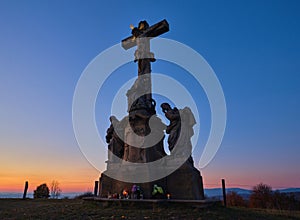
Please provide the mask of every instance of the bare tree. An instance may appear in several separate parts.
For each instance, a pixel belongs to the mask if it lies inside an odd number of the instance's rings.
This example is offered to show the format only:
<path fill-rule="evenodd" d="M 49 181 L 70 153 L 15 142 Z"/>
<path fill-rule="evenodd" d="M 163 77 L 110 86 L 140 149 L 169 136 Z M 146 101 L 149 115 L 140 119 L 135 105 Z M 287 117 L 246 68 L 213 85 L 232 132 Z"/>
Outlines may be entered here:
<path fill-rule="evenodd" d="M 51 193 L 51 198 L 56 199 L 60 196 L 62 191 L 60 187 L 59 186 L 59 182 L 55 180 L 54 179 L 51 183 L 50 189 Z"/>

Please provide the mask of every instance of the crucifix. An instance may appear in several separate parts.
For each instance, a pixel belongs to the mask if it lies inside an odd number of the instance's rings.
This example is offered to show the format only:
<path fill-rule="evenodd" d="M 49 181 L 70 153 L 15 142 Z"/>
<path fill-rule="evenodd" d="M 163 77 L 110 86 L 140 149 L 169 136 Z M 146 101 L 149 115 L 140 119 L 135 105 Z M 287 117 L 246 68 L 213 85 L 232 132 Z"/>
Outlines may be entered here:
<path fill-rule="evenodd" d="M 135 52 L 135 62 L 138 62 L 138 77 L 144 75 L 146 82 L 144 85 L 149 92 L 146 96 L 146 100 L 152 100 L 151 89 L 151 75 L 150 77 L 151 69 L 151 62 L 155 62 L 154 54 L 150 50 L 150 39 L 151 39 L 169 31 L 169 25 L 165 19 L 151 26 L 145 21 L 140 21 L 138 27 L 133 27 L 133 25 L 129 25 L 132 30 L 132 35 L 122 40 L 122 47 L 127 50 L 137 45 L 137 49 Z"/>
<path fill-rule="evenodd" d="M 145 21 L 139 22 L 138 27 L 131 26 L 132 31 L 132 35 L 122 41 L 122 47 L 127 50 L 136 46 L 135 57 L 134 61 L 138 63 L 138 76 L 137 78 L 126 94 L 128 101 L 128 114 L 120 121 L 113 116 L 110 117 L 111 125 L 107 131 L 106 140 L 109 149 L 107 165 L 107 170 L 102 172 L 100 180 L 100 196 L 105 197 L 111 193 L 117 193 L 126 189 L 132 188 L 132 185 L 138 183 L 143 191 L 143 198 L 148 199 L 153 198 L 153 185 L 157 184 L 173 196 L 171 197 L 175 199 L 194 200 L 204 199 L 203 183 L 201 173 L 194 167 L 191 155 L 192 146 L 190 139 L 193 134 L 193 128 L 194 122 L 191 110 L 187 107 L 181 110 L 175 108 L 171 108 L 169 104 L 165 103 L 161 105 L 162 109 L 166 116 L 170 121 L 168 128 L 157 115 L 155 110 L 156 102 L 152 99 L 151 86 L 151 62 L 155 61 L 154 54 L 150 52 L 150 43 L 151 39 L 169 31 L 169 23 L 165 20 L 163 20 L 151 26 Z M 168 143 L 171 155 L 167 156 L 164 147 L 165 130 L 169 134 Z M 180 160 L 185 153 L 188 159 L 181 165 Z M 157 173 L 161 173 L 165 174 L 161 179 L 157 179 Z M 184 117 L 180 118 L 178 113 L 183 113 Z M 179 163 L 180 167 L 174 166 L 173 163 Z M 172 173 L 168 174 L 167 169 L 171 169 Z M 166 160 L 158 161 L 166 157 Z M 184 181 L 187 184 L 180 184 Z M 178 143 L 178 147 L 174 145 Z M 174 159 L 171 159 L 173 154 Z"/>

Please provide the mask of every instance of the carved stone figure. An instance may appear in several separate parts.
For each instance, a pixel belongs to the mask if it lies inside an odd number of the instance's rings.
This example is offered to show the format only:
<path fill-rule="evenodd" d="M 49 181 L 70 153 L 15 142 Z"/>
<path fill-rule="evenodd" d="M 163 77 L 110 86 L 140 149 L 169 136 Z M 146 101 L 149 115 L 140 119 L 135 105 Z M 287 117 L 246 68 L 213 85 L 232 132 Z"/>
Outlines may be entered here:
<path fill-rule="evenodd" d="M 124 130 L 121 125 L 119 120 L 114 116 L 111 116 L 110 119 L 111 124 L 110 126 L 107 130 L 106 139 L 107 144 L 108 142 L 108 161 L 111 162 L 115 162 L 112 155 L 113 154 L 121 159 L 123 158 L 124 150 L 124 142 L 122 141 L 122 137 L 119 137 L 120 134 L 121 136 L 124 132 Z"/>
<path fill-rule="evenodd" d="M 156 114 L 155 108 L 156 104 L 155 100 L 151 97 L 151 90 L 148 85 L 151 85 L 151 79 L 150 74 L 145 74 L 145 75 L 138 77 L 138 78 L 133 85 L 127 92 L 128 104 L 129 120 L 134 131 L 134 132 L 144 136 L 148 134 L 149 133 L 149 129 L 147 128 L 148 122 L 151 116 Z M 144 132 L 140 133 L 138 127 L 135 126 L 139 124 L 143 124 L 145 128 Z"/>
<path fill-rule="evenodd" d="M 168 141 L 168 145 L 170 152 L 173 150 L 178 139 L 180 132 L 181 126 L 180 115 L 179 110 L 175 107 L 172 109 L 170 105 L 168 103 L 165 103 L 161 104 L 162 111 L 164 112 L 166 117 L 170 122 L 166 129 L 166 133 L 169 134 Z"/>
<path fill-rule="evenodd" d="M 166 117 L 170 120 L 170 124 L 167 126 L 166 133 L 169 134 L 168 140 L 169 150 L 172 152 L 176 145 L 176 154 L 178 154 L 191 155 L 192 149 L 191 138 L 194 134 L 193 127 L 196 123 L 194 116 L 190 108 L 189 107 L 185 107 L 184 109 L 179 110 L 175 107 L 172 109 L 170 105 L 167 103 L 162 103 L 161 107 Z M 192 162 L 192 157 L 189 157 L 189 161 Z"/>
<path fill-rule="evenodd" d="M 128 124 L 125 129 L 125 148 L 124 155 L 123 159 L 126 161 L 135 162 L 146 162 L 145 149 L 139 147 L 142 145 L 143 145 L 144 139 L 144 138 L 145 137 L 137 135 L 136 132 L 134 132 L 131 125 L 129 124 Z"/>
<path fill-rule="evenodd" d="M 132 34 L 135 40 L 138 47 L 138 48 L 135 52 L 135 62 L 138 61 L 138 75 L 146 74 L 151 72 L 151 67 L 150 62 L 154 62 L 155 60 L 154 55 L 150 50 L 150 39 L 146 37 L 148 36 L 138 37 L 140 36 L 149 28 L 149 24 L 145 21 L 140 21 L 138 27 L 132 27 Z"/>
<path fill-rule="evenodd" d="M 153 108 L 152 105 L 153 99 L 148 97 L 148 93 L 149 95 L 151 93 L 151 89 L 149 88 L 150 80 L 151 82 L 150 76 L 146 75 L 135 80 L 134 84 L 132 86 L 127 92 L 126 94 L 128 99 L 128 109 L 127 111 L 129 112 L 140 109 L 148 109 L 146 110 Z"/>

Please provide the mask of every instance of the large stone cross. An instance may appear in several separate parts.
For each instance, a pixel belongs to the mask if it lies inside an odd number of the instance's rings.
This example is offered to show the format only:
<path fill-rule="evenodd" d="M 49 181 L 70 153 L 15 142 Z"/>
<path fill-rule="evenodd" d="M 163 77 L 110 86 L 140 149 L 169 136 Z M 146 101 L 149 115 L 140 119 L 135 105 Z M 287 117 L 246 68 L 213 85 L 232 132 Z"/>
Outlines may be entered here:
<path fill-rule="evenodd" d="M 151 62 L 155 62 L 154 54 L 150 52 L 150 39 L 151 39 L 169 31 L 169 23 L 165 20 L 163 20 L 151 26 L 145 21 L 141 21 L 137 27 L 130 26 L 132 30 L 132 35 L 122 40 L 122 47 L 127 50 L 137 45 L 137 49 L 135 52 L 135 62 L 138 61 L 138 77 L 144 75 L 143 80 L 147 82 L 146 85 L 143 85 L 149 93 L 145 96 L 147 100 L 152 100 L 151 87 L 151 75 L 150 77 L 151 69 Z"/>
<path fill-rule="evenodd" d="M 167 21 L 163 20 L 149 27 L 149 24 L 145 21 L 140 21 L 138 27 L 134 27 L 131 25 L 132 32 L 132 36 L 126 38 L 122 40 L 122 47 L 126 50 L 135 46 L 137 46 L 137 49 L 135 53 L 135 62 L 138 61 L 138 74 L 139 76 L 144 74 L 151 73 L 151 69 L 150 62 L 154 62 L 155 61 L 154 56 L 154 54 L 150 52 L 150 39 L 158 36 L 169 31 L 169 25 Z"/>
<path fill-rule="evenodd" d="M 130 36 L 122 40 L 122 47 L 126 50 L 137 45 L 137 43 L 136 39 L 139 38 L 144 38 L 146 37 L 151 38 L 156 37 L 160 35 L 169 31 L 169 25 L 168 23 L 165 19 L 149 27 L 149 25 L 146 21 L 142 21 L 140 22 L 138 27 L 134 28 L 135 27 L 131 26 L 132 32 L 132 36 Z"/>

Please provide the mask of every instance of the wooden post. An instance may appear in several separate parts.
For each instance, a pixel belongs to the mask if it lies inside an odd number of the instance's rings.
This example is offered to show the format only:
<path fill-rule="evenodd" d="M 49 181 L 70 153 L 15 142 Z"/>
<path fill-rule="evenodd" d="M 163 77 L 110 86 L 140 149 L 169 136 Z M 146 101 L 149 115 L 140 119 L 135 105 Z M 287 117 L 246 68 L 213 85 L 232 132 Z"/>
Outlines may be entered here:
<path fill-rule="evenodd" d="M 26 198 L 28 187 L 28 181 L 26 181 L 25 184 L 23 196 L 23 199 L 27 199 Z"/>
<path fill-rule="evenodd" d="M 225 208 L 227 206 L 226 197 L 226 190 L 225 183 L 225 179 L 222 179 L 222 187 L 223 197 L 223 201 Z"/>
<path fill-rule="evenodd" d="M 94 190 L 94 196 L 97 196 L 98 195 L 98 191 L 99 181 L 95 181 Z"/>
<path fill-rule="evenodd" d="M 201 175 L 200 176 L 200 187 L 199 185 L 200 189 L 200 194 L 201 200 L 204 200 L 205 199 L 204 190 L 203 183 L 203 179 Z"/>

